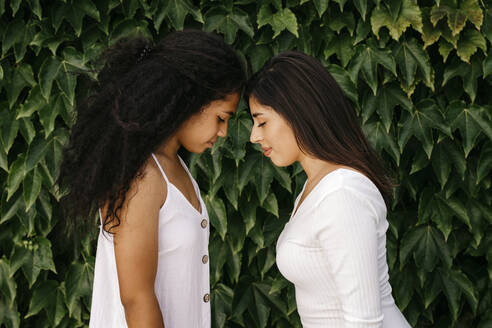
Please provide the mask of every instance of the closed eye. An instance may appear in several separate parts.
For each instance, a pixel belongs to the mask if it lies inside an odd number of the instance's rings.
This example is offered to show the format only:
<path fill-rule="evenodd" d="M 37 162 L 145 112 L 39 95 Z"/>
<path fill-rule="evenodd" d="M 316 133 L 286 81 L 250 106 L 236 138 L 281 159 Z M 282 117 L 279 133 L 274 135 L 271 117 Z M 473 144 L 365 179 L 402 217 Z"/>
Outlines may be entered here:
<path fill-rule="evenodd" d="M 266 123 L 267 122 L 262 122 L 264 123 L 260 123 L 256 126 L 260 127 L 264 126 Z"/>
<path fill-rule="evenodd" d="M 218 117 L 218 121 L 221 122 L 225 122 L 225 120 L 219 116 Z"/>

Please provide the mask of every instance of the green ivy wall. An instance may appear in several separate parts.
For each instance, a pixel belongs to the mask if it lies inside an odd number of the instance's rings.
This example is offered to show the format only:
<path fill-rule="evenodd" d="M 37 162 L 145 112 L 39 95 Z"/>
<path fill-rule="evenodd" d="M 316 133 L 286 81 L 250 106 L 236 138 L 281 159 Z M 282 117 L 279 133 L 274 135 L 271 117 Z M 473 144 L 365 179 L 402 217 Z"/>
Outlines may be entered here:
<path fill-rule="evenodd" d="M 73 73 L 92 68 L 91 60 L 120 37 L 137 32 L 159 40 L 170 31 L 191 27 L 218 32 L 243 55 L 253 71 L 257 71 L 269 57 L 287 49 L 298 49 L 321 59 L 355 106 L 368 138 L 394 173 L 398 183 L 393 207 L 389 212 L 390 229 L 387 234 L 387 248 L 393 294 L 408 320 L 416 327 L 492 327 L 492 74 L 492 56 L 488 56 L 492 40 L 492 3 L 487 0 L 276 0 L 258 1 L 166 0 L 0 0 L 0 186 L 0 327 L 80 327 L 88 324 L 95 251 L 95 232 L 67 242 L 59 238 L 62 216 L 57 202 L 61 193 L 54 185 L 61 154 L 74 117 L 75 100 L 84 93 L 83 79 Z M 193 173 L 197 177 L 209 210 L 212 226 L 210 242 L 213 327 L 300 327 L 292 285 L 282 278 L 275 265 L 275 243 L 305 178 L 299 166 L 278 169 L 262 156 L 259 148 L 248 143 L 251 121 L 243 101 L 229 128 L 229 138 L 218 143 L 210 153 L 188 156 Z"/>

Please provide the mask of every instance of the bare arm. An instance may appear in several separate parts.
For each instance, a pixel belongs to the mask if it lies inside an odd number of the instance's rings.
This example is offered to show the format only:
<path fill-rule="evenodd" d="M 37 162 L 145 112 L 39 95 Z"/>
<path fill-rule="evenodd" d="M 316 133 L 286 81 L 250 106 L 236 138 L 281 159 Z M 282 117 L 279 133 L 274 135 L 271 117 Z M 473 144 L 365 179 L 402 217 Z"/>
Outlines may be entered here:
<path fill-rule="evenodd" d="M 154 289 L 155 276 L 157 271 L 158 249 L 158 218 L 159 210 L 166 198 L 166 185 L 154 162 L 149 161 L 144 170 L 144 177 L 134 182 L 127 194 L 125 202 L 120 214 L 120 225 L 114 229 L 114 246 L 121 300 L 125 310 L 125 314 L 128 327 L 164 327 L 163 319 Z"/>

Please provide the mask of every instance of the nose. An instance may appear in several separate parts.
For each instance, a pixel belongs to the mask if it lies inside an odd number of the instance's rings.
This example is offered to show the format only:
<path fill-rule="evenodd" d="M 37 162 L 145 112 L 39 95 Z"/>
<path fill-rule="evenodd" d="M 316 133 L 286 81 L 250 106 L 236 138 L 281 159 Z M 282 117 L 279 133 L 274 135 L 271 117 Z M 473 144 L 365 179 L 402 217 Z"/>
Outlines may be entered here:
<path fill-rule="evenodd" d="M 257 130 L 253 124 L 253 127 L 251 131 L 250 138 L 250 142 L 253 143 L 259 143 L 260 139 L 261 141 L 261 136 L 259 135 Z"/>
<path fill-rule="evenodd" d="M 227 136 L 228 122 L 224 122 L 226 123 L 219 125 L 219 130 L 218 128 L 217 135 L 220 137 L 225 137 Z"/>

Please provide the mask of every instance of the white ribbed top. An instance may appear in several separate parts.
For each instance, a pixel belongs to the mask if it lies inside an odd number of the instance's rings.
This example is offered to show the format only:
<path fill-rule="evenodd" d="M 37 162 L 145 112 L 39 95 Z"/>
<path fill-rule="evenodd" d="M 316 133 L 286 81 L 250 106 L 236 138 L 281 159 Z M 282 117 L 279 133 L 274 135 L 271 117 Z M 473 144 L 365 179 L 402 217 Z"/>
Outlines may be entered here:
<path fill-rule="evenodd" d="M 200 201 L 202 213 L 198 212 L 178 189 L 168 179 L 156 157 L 152 155 L 167 184 L 167 197 L 159 212 L 158 241 L 158 265 L 154 284 L 154 288 L 166 328 L 211 328 L 211 318 L 208 250 L 209 230 L 209 222 L 206 207 L 200 195 L 199 187 L 192 177 L 185 164 L 180 158 L 181 163 L 187 172 L 193 184 L 196 194 Z M 98 238 L 90 321 L 89 328 L 122 328 L 127 327 L 124 309 L 120 299 L 119 287 L 112 235 L 103 232 L 102 227 Z"/>
<path fill-rule="evenodd" d="M 410 327 L 395 304 L 391 294 L 386 257 L 386 239 L 385 234 L 388 227 L 385 203 L 377 187 L 364 175 L 355 171 L 346 169 L 338 169 L 329 173 L 318 183 L 292 216 L 279 237 L 277 245 L 277 264 L 281 273 L 295 285 L 297 307 L 304 328 L 326 327 L 335 328 L 378 327 L 391 328 Z M 295 202 L 295 209 L 304 190 L 305 186 Z"/>

